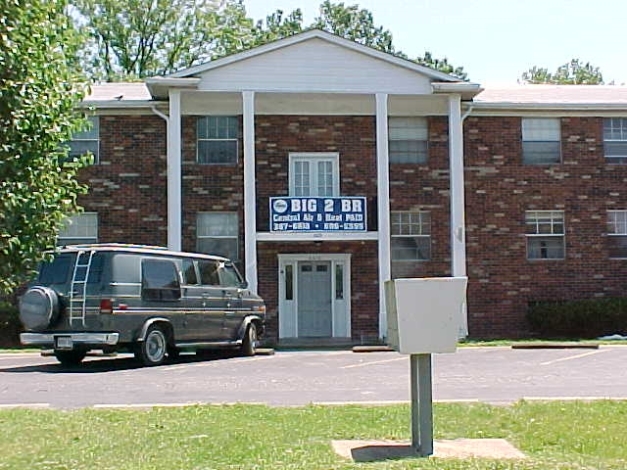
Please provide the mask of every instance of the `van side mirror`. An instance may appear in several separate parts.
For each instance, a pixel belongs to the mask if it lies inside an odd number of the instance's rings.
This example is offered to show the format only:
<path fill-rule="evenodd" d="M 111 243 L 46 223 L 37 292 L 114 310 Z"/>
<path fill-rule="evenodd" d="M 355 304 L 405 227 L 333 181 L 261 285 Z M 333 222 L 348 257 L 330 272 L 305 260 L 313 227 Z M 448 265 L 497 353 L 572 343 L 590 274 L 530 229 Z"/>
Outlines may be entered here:
<path fill-rule="evenodd" d="M 239 283 L 239 287 L 242 289 L 247 289 L 248 287 L 248 282 L 244 280 Z"/>

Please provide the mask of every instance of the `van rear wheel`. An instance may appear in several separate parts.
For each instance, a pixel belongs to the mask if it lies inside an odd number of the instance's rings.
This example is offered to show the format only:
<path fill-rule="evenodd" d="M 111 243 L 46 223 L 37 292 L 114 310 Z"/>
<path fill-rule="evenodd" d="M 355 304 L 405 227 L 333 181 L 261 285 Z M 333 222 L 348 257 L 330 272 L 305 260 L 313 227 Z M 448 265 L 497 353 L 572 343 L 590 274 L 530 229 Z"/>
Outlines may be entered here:
<path fill-rule="evenodd" d="M 156 366 L 161 364 L 164 362 L 167 351 L 167 340 L 164 332 L 158 325 L 153 325 L 149 327 L 143 342 L 142 341 L 138 342 L 135 352 L 136 359 L 146 366 Z"/>
<path fill-rule="evenodd" d="M 87 354 L 87 351 L 81 350 L 73 350 L 69 351 L 55 350 L 54 354 L 56 358 L 62 365 L 67 366 L 74 366 L 80 364 Z"/>

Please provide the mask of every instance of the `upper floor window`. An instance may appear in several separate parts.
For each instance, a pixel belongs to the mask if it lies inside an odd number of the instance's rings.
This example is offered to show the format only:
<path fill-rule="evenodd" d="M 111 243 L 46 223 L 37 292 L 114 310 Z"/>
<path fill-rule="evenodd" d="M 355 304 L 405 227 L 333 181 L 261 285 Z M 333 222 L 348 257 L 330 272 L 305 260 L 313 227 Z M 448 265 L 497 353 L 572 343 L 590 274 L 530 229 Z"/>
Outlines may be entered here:
<path fill-rule="evenodd" d="M 426 118 L 422 117 L 390 117 L 388 123 L 389 153 L 389 159 L 390 163 L 407 163 L 418 164 L 427 162 L 428 150 L 428 122 Z"/>
<path fill-rule="evenodd" d="M 606 118 L 604 121 L 603 136 L 605 157 L 612 163 L 627 163 L 627 118 Z"/>
<path fill-rule="evenodd" d="M 522 118 L 522 133 L 523 163 L 528 164 L 546 164 L 559 163 L 561 159 L 561 139 L 560 120 L 551 118 Z"/>
<path fill-rule="evenodd" d="M 68 156 L 72 158 L 80 157 L 87 154 L 93 155 L 94 163 L 99 163 L 99 147 L 100 143 L 99 116 L 89 116 L 88 118 L 89 124 L 86 130 L 80 132 L 74 133 L 70 142 Z"/>
<path fill-rule="evenodd" d="M 236 164 L 238 160 L 238 118 L 234 116 L 204 116 L 197 119 L 197 159 L 198 163 L 207 164 Z"/>
<path fill-rule="evenodd" d="M 627 258 L 627 210 L 612 210 L 607 212 L 608 241 L 609 257 L 614 258 Z"/>
<path fill-rule="evenodd" d="M 431 221 L 429 212 L 393 211 L 391 214 L 391 249 L 392 261 L 425 261 L 431 259 Z"/>
<path fill-rule="evenodd" d="M 79 244 L 90 244 L 98 242 L 98 214 L 95 212 L 85 212 L 67 218 L 63 228 L 59 231 L 57 239 L 57 245 L 61 246 Z"/>
<path fill-rule="evenodd" d="M 339 196 L 339 155 L 335 153 L 333 154 L 315 153 L 291 154 L 290 159 L 289 186 L 289 194 L 293 197 L 334 197 Z"/>
<path fill-rule="evenodd" d="M 525 217 L 527 244 L 527 257 L 530 260 L 543 259 L 564 259 L 564 246 L 565 242 L 564 219 L 564 215 L 563 211 L 527 211 Z"/>
<path fill-rule="evenodd" d="M 239 232 L 238 217 L 236 212 L 202 212 L 197 214 L 197 251 L 201 253 L 205 253 L 217 255 L 229 258 L 232 260 L 238 260 Z"/>

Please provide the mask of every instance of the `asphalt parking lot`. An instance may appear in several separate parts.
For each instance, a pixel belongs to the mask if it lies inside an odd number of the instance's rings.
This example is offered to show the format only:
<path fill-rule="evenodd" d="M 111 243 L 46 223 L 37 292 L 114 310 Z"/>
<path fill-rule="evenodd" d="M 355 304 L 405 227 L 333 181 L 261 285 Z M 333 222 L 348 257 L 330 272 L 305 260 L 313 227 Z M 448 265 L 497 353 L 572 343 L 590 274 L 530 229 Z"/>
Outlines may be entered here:
<path fill-rule="evenodd" d="M 393 403 L 409 401 L 409 357 L 392 352 L 357 353 L 349 351 L 295 351 L 248 358 L 221 356 L 202 360 L 190 355 L 158 367 L 140 368 L 130 356 L 90 357 L 78 368 L 65 368 L 49 357 L 41 357 L 38 353 L 0 354 L 0 407 L 26 406 L 59 408 L 176 405 L 199 403 L 262 403 L 275 406 L 292 406 L 313 403 L 333 404 L 348 403 Z M 433 355 L 433 397 L 435 401 L 476 401 L 503 404 L 525 399 L 627 399 L 627 374 L 623 373 L 627 358 L 627 346 L 602 346 L 598 349 L 544 349 L 516 350 L 506 347 L 463 347 L 453 354 Z"/>

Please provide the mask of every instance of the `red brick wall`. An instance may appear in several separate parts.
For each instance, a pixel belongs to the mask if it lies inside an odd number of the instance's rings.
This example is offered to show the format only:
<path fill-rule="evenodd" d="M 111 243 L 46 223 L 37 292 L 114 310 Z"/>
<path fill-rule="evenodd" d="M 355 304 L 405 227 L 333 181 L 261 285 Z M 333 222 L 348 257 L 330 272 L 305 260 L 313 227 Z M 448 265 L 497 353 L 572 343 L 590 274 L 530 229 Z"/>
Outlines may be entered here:
<path fill-rule="evenodd" d="M 515 117 L 469 117 L 465 123 L 466 205 L 468 274 L 470 279 L 468 296 L 470 335 L 476 337 L 524 336 L 529 333 L 525 315 L 527 303 L 533 300 L 561 300 L 624 295 L 627 282 L 627 262 L 608 259 L 606 240 L 606 209 L 627 209 L 626 190 L 627 166 L 607 164 L 603 155 L 602 118 L 561 118 L 562 148 L 562 164 L 536 166 L 522 165 L 521 120 Z M 566 255 L 564 260 L 527 260 L 524 219 L 526 210 L 563 210 L 565 218 Z"/>
<path fill-rule="evenodd" d="M 79 203 L 88 211 L 99 212 L 99 242 L 133 243 L 165 246 L 167 242 L 166 155 L 166 126 L 164 120 L 156 116 L 100 116 L 100 163 L 82 171 L 79 179 L 90 186 L 90 192 L 79 199 Z"/>
<path fill-rule="evenodd" d="M 466 209 L 470 336 L 478 338 L 523 336 L 529 334 L 525 313 L 528 301 L 548 299 L 554 300 L 624 295 L 627 282 L 627 261 L 609 260 L 606 241 L 606 210 L 626 208 L 627 165 L 607 165 L 603 154 L 602 118 L 562 118 L 562 163 L 545 166 L 522 165 L 521 120 L 517 117 L 470 117 L 465 120 Z M 99 241 L 165 245 L 167 241 L 166 123 L 158 116 L 100 116 L 101 163 L 83 171 L 80 178 L 91 186 L 90 193 L 79 200 L 86 210 L 99 212 Z M 376 153 L 374 116 L 256 116 L 257 229 L 268 232 L 268 197 L 288 195 L 289 152 L 340 152 L 341 195 L 368 197 L 368 230 L 376 230 Z M 450 274 L 448 136 L 447 117 L 429 118 L 429 159 L 425 165 L 390 164 L 391 210 L 429 210 L 432 217 L 432 259 L 427 262 L 394 264 L 394 274 L 406 276 L 438 276 Z M 268 302 L 271 334 L 277 335 L 278 253 L 352 253 L 352 334 L 354 339 L 378 335 L 377 242 L 363 242 L 281 243 L 265 242 L 258 244 L 260 292 Z M 243 219 L 243 166 L 241 138 L 239 163 L 233 167 L 196 164 L 196 118 L 183 117 L 183 249 L 195 250 L 197 211 L 238 211 L 241 231 L 240 254 L 244 254 Z M 565 214 L 566 260 L 526 260 L 525 210 L 563 210 Z"/>

